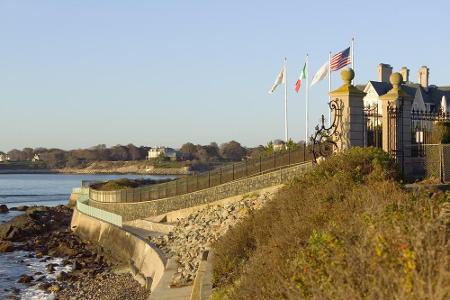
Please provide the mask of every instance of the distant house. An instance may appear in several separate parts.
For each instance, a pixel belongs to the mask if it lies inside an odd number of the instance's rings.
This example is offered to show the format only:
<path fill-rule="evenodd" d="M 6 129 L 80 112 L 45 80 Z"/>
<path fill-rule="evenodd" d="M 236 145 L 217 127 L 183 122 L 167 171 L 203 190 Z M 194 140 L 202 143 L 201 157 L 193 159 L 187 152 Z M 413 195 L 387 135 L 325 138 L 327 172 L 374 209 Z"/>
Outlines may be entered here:
<path fill-rule="evenodd" d="M 33 162 L 40 161 L 40 157 L 39 154 L 34 154 L 33 158 L 32 159 Z"/>
<path fill-rule="evenodd" d="M 276 151 L 280 151 L 284 149 L 285 149 L 285 144 L 287 144 L 283 141 L 279 139 L 277 139 L 273 141 L 273 150 Z"/>
<path fill-rule="evenodd" d="M 0 162 L 10 161 L 10 158 L 8 154 L 0 154 Z"/>
<path fill-rule="evenodd" d="M 149 149 L 147 159 L 152 159 L 160 157 L 170 158 L 168 159 L 172 160 L 177 160 L 178 156 L 178 155 L 177 151 L 173 149 L 168 147 L 163 147 L 159 146 L 157 147 L 153 147 Z"/>

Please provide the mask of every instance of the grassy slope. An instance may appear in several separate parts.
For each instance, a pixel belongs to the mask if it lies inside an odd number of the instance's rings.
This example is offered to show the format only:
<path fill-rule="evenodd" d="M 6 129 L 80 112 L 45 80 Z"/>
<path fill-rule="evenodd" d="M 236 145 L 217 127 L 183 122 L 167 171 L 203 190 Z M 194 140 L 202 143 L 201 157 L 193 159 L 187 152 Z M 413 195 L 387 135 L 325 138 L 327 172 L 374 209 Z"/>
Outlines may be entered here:
<path fill-rule="evenodd" d="M 328 160 L 281 191 L 273 201 L 233 228 L 215 244 L 214 283 L 216 287 L 215 298 L 244 299 L 395 299 L 444 299 L 450 297 L 450 247 L 448 243 L 450 214 L 445 212 L 447 200 L 443 193 L 431 194 L 424 191 L 415 195 L 406 192 L 395 180 L 395 168 L 385 153 L 374 149 L 354 149 Z"/>

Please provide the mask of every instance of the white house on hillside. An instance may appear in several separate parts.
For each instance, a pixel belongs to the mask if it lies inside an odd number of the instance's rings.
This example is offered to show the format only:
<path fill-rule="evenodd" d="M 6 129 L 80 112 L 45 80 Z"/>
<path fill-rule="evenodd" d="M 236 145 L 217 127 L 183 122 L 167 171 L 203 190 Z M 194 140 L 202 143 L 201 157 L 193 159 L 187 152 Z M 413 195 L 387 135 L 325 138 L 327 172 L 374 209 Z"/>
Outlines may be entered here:
<path fill-rule="evenodd" d="M 149 149 L 147 159 L 152 159 L 157 158 L 162 156 L 163 157 L 168 158 L 171 160 L 177 160 L 177 151 L 171 148 L 167 147 L 156 146 L 158 147 L 153 147 Z"/>

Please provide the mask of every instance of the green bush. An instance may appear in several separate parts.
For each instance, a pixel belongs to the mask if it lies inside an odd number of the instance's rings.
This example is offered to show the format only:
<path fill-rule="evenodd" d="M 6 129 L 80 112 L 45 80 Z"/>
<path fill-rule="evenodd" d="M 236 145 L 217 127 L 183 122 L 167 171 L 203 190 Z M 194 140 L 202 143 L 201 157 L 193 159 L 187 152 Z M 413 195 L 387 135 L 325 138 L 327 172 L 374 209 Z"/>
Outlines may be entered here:
<path fill-rule="evenodd" d="M 132 188 L 136 188 L 141 186 L 155 184 L 170 181 L 170 179 L 161 179 L 157 180 L 149 179 L 137 179 L 133 180 L 126 178 L 120 178 L 122 179 L 111 180 L 104 182 L 92 185 L 92 189 L 93 188 L 100 191 L 110 191 L 127 189 Z"/>

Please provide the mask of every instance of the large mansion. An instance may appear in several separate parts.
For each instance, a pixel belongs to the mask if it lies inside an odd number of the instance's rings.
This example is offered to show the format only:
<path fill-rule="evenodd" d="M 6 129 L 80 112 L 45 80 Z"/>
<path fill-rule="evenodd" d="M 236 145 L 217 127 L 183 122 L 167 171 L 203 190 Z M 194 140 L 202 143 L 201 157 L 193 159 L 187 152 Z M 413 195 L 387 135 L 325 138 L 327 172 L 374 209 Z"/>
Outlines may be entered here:
<path fill-rule="evenodd" d="M 429 84 L 429 69 L 425 66 L 420 66 L 418 73 L 418 83 L 411 82 L 409 76 L 410 70 L 406 67 L 402 67 L 400 71 L 402 75 L 404 83 L 404 90 L 413 98 L 412 109 L 415 110 L 433 112 L 437 112 L 441 107 L 441 103 L 445 103 L 446 112 L 449 112 L 448 101 L 450 98 L 450 86 L 437 86 Z M 373 106 L 378 104 L 379 98 L 393 88 L 389 81 L 393 68 L 387 64 L 378 64 L 378 81 L 370 81 L 365 85 L 356 86 L 367 94 L 363 99 L 365 106 Z"/>

